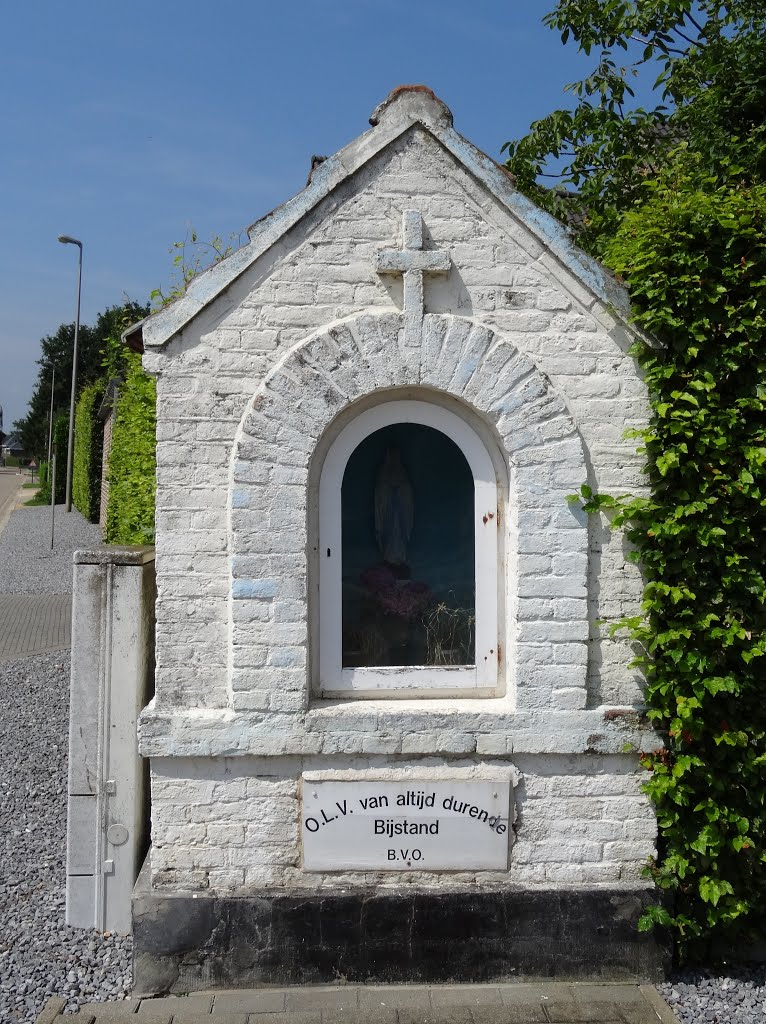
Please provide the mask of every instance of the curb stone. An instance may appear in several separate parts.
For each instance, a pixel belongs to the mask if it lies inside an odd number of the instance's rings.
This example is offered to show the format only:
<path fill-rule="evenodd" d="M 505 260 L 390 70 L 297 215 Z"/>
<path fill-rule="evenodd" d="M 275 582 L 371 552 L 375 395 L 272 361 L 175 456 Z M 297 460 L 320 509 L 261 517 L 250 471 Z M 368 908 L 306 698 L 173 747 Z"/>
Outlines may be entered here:
<path fill-rule="evenodd" d="M 679 1024 L 677 1016 L 675 1014 L 653 986 L 649 985 L 640 985 L 639 987 L 642 995 L 652 1009 L 657 1015 L 662 1024 Z"/>

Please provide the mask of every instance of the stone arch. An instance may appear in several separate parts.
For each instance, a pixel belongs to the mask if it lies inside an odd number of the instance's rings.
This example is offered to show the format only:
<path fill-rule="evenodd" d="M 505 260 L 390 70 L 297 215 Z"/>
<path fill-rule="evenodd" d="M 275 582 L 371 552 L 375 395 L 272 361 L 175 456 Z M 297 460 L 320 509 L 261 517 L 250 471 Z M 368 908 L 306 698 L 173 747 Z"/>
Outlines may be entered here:
<path fill-rule="evenodd" d="M 364 313 L 321 329 L 290 349 L 263 381 L 244 414 L 236 436 L 231 465 L 229 547 L 231 562 L 230 697 L 235 710 L 301 711 L 309 695 L 309 539 L 307 531 L 310 467 L 316 446 L 335 419 L 357 401 L 378 392 L 417 387 L 459 401 L 491 427 L 508 466 L 511 483 L 506 548 L 508 589 L 506 615 L 506 703 L 520 708 L 585 708 L 588 628 L 586 596 L 588 537 L 586 520 L 565 501 L 587 479 L 583 442 L 563 401 L 533 362 L 497 331 L 472 319 L 428 313 L 414 345 L 400 313 Z"/>

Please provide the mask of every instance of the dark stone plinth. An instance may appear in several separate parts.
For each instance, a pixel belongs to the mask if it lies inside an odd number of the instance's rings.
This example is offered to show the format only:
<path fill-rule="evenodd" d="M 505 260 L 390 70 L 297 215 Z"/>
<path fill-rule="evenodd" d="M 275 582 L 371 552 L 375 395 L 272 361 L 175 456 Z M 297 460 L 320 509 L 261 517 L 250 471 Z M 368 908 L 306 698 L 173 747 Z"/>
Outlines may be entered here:
<path fill-rule="evenodd" d="M 583 890 L 402 892 L 378 890 L 289 894 L 279 890 L 235 897 L 151 891 L 143 871 L 133 896 L 135 995 L 191 992 L 200 989 L 289 985 L 346 981 L 356 983 L 424 983 L 479 982 L 536 978 L 658 981 L 669 964 L 670 945 L 662 935 L 637 933 L 636 924 L 644 908 L 657 898 L 651 890 Z"/>

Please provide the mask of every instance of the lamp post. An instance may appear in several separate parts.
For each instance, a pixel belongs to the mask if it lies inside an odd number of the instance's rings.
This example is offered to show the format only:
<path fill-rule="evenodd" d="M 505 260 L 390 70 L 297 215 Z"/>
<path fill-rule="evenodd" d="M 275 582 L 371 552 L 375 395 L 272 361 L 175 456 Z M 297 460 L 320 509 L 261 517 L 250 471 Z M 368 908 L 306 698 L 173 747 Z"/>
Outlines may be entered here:
<path fill-rule="evenodd" d="M 71 498 L 73 451 L 73 441 L 76 389 L 80 311 L 82 264 L 83 245 L 81 241 L 66 235 L 62 235 L 57 238 L 62 244 L 72 244 L 79 247 L 79 254 L 75 329 L 73 349 L 72 376 L 68 438 L 65 498 L 65 512 L 71 512 Z"/>

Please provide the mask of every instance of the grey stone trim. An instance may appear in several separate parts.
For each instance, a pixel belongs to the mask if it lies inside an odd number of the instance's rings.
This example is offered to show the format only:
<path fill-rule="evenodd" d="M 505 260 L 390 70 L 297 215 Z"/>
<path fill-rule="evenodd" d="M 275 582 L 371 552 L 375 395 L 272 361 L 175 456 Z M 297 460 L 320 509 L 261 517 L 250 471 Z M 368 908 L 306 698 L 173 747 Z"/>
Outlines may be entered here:
<path fill-rule="evenodd" d="M 75 565 L 112 565 L 139 566 L 147 564 L 155 560 L 155 550 L 153 546 L 105 546 L 100 548 L 78 550 L 74 552 L 73 559 Z"/>

